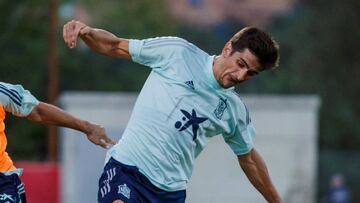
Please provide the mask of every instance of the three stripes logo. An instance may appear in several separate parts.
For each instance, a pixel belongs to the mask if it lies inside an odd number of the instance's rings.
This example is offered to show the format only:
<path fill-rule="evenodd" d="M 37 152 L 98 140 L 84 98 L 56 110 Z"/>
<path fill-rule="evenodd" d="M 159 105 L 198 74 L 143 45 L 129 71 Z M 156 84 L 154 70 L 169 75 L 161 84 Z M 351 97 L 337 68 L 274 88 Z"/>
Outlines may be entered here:
<path fill-rule="evenodd" d="M 189 87 L 194 90 L 195 89 L 194 84 L 192 80 L 188 81 L 186 81 L 185 84 Z"/>
<path fill-rule="evenodd" d="M 17 105 L 20 106 L 22 106 L 22 97 L 15 89 L 11 89 L 4 85 L 0 83 L 0 93 L 1 93 L 9 97 L 12 101 L 13 102 Z"/>
<path fill-rule="evenodd" d="M 111 168 L 113 169 L 110 169 L 106 171 L 107 177 L 103 182 L 104 184 L 105 185 L 100 188 L 100 191 L 102 198 L 111 191 L 110 182 L 115 176 L 116 174 L 116 168 Z"/>
<path fill-rule="evenodd" d="M 17 198 L 19 197 L 23 194 L 25 193 L 24 185 L 22 182 L 21 184 L 17 186 L 17 191 L 18 195 L 17 197 L 15 196 L 4 193 L 0 194 L 0 202 L 10 203 L 15 202 L 13 203 L 18 202 L 19 199 Z M 21 199 L 20 198 L 20 203 L 21 203 Z"/>
<path fill-rule="evenodd" d="M 25 193 L 25 190 L 24 185 L 22 182 L 21 184 L 17 186 L 18 192 L 18 194 L 19 196 Z"/>

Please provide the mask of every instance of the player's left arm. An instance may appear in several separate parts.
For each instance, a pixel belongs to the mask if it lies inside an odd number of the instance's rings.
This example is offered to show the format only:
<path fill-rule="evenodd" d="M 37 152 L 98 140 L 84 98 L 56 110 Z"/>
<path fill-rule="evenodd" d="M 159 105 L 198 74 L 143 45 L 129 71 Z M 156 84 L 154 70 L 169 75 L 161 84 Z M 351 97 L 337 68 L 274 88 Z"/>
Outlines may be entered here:
<path fill-rule="evenodd" d="M 279 194 L 278 193 L 271 181 L 266 165 L 264 161 L 258 152 L 253 148 L 250 152 L 244 155 L 239 155 L 238 158 L 239 163 L 242 169 L 252 184 L 264 197 L 268 202 L 273 203 L 281 203 L 282 201 Z"/>
<path fill-rule="evenodd" d="M 63 38 L 65 42 L 69 48 L 75 48 L 77 45 L 77 41 L 80 37 L 86 44 L 90 48 L 98 53 L 108 56 L 121 58 L 126 59 L 131 59 L 129 51 L 129 39 L 120 38 L 116 36 L 112 33 L 103 29 L 93 28 L 80 21 L 72 20 L 63 26 Z"/>
<path fill-rule="evenodd" d="M 91 142 L 104 148 L 108 148 L 110 145 L 115 144 L 110 138 L 108 138 L 103 127 L 78 118 L 57 107 L 53 105 L 42 102 L 38 102 L 40 103 L 36 106 L 34 108 L 27 117 L 29 120 L 43 124 L 52 125 L 70 128 L 76 130 L 83 132 Z"/>

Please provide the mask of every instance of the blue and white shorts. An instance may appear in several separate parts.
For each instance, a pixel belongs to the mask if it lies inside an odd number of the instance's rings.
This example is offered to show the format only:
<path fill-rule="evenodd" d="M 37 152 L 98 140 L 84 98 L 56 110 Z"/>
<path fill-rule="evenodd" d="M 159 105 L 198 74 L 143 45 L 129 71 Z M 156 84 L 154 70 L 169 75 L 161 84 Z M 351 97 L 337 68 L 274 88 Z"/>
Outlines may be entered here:
<path fill-rule="evenodd" d="M 0 203 L 26 203 L 26 199 L 24 185 L 21 181 L 18 174 L 15 172 L 16 173 L 11 173 L 7 172 L 5 173 L 0 172 Z"/>
<path fill-rule="evenodd" d="M 99 181 L 98 202 L 101 203 L 111 203 L 116 200 L 121 200 L 125 203 L 185 203 L 186 194 L 185 190 L 178 191 L 172 192 L 165 191 L 154 186 L 144 175 L 140 173 L 137 167 L 123 164 L 111 158 L 105 166 L 104 171 L 101 176 Z"/>

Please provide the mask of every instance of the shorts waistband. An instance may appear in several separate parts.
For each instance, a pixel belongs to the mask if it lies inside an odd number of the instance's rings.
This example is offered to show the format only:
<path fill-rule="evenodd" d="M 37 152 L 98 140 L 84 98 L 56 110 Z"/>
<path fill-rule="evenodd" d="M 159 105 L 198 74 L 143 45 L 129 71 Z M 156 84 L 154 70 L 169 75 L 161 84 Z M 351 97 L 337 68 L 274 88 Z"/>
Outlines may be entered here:
<path fill-rule="evenodd" d="M 157 187 L 143 174 L 140 171 L 137 166 L 127 165 L 122 163 L 116 160 L 112 157 L 111 157 L 105 166 L 105 168 L 114 166 L 115 165 L 119 166 L 123 172 L 124 172 L 131 177 L 136 181 L 142 184 L 150 190 L 151 190 L 157 193 L 173 193 L 173 194 L 177 193 L 181 194 L 185 193 L 185 190 L 173 191 L 166 191 L 162 189 Z"/>
<path fill-rule="evenodd" d="M 19 176 L 20 178 L 21 174 L 22 176 L 23 170 L 22 168 L 18 168 L 13 170 L 2 172 L 0 172 L 1 173 L 7 176 L 9 176 L 15 174 Z"/>

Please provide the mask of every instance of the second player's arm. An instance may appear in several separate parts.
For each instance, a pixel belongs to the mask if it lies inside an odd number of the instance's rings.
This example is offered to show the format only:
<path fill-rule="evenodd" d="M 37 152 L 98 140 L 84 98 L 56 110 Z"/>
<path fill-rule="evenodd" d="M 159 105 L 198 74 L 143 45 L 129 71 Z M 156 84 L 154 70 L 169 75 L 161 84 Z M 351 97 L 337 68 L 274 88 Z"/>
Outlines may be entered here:
<path fill-rule="evenodd" d="M 40 102 L 31 112 L 27 117 L 29 120 L 43 124 L 52 125 L 70 128 L 76 130 L 83 132 L 91 142 L 104 148 L 110 147 L 110 145 L 115 144 L 112 140 L 108 138 L 105 131 L 103 127 L 78 118 L 57 107 L 53 105 L 42 102 Z"/>
<path fill-rule="evenodd" d="M 271 181 L 266 165 L 264 161 L 255 149 L 252 149 L 249 153 L 244 155 L 238 156 L 238 160 L 241 167 L 252 184 L 264 197 L 268 202 L 273 203 L 280 203 L 282 202 L 280 197 L 274 186 Z"/>

